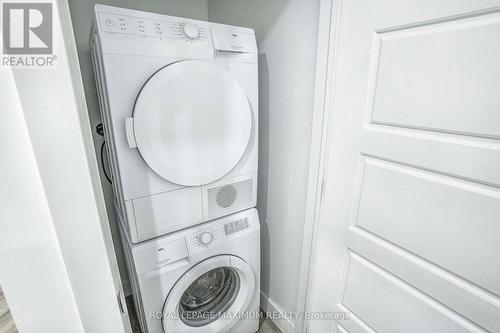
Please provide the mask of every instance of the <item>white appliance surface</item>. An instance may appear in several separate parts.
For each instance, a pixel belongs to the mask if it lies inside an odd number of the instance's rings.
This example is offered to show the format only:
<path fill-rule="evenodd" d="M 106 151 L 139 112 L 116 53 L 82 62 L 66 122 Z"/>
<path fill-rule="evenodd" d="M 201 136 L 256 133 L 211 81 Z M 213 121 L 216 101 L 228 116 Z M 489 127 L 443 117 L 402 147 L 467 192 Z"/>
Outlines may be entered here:
<path fill-rule="evenodd" d="M 122 238 L 130 274 L 134 299 L 143 333 L 160 333 L 167 332 L 186 333 L 190 332 L 219 333 L 231 332 L 244 333 L 252 333 L 257 331 L 259 322 L 260 268 L 260 226 L 256 209 L 251 209 L 138 244 L 131 243 L 122 228 Z M 211 316 L 204 316 L 209 312 L 213 312 Z"/>
<path fill-rule="evenodd" d="M 257 49 L 253 30 L 249 29 L 100 5 L 96 5 L 94 25 L 90 42 L 102 119 L 104 126 L 116 209 L 133 243 L 140 242 L 220 217 L 256 206 L 257 180 L 258 86 L 257 75 Z"/>

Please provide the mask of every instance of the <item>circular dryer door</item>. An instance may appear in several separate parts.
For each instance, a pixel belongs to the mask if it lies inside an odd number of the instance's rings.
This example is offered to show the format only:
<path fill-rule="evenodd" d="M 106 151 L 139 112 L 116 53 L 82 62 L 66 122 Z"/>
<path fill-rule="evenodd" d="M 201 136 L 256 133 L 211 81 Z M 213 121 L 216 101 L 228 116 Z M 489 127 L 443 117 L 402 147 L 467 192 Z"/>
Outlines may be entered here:
<path fill-rule="evenodd" d="M 164 304 L 162 325 L 165 332 L 224 332 L 234 325 L 238 320 L 238 315 L 247 310 L 255 292 L 255 277 L 249 265 L 241 259 L 234 256 L 224 255 L 210 258 L 193 267 L 178 280 L 167 297 Z"/>
<path fill-rule="evenodd" d="M 252 126 L 252 114 L 249 102 L 243 89 L 229 73 L 212 63 L 195 60 L 188 60 L 174 63 L 163 68 L 157 72 L 145 83 L 136 100 L 133 113 L 134 123 L 134 133 L 138 149 L 145 162 L 159 175 L 170 182 L 186 186 L 203 185 L 219 179 L 233 169 L 243 155 L 249 142 Z"/>

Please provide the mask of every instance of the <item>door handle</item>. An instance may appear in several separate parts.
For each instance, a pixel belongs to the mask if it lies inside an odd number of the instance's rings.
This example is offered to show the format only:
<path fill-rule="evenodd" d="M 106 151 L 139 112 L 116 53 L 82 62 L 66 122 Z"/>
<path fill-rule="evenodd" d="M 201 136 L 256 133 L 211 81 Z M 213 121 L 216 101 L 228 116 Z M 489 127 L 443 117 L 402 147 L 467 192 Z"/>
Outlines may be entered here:
<path fill-rule="evenodd" d="M 135 139 L 134 130 L 133 125 L 134 127 L 134 118 L 130 117 L 128 118 L 126 118 L 125 128 L 126 132 L 126 136 L 127 142 L 130 148 L 137 148 L 137 144 Z"/>

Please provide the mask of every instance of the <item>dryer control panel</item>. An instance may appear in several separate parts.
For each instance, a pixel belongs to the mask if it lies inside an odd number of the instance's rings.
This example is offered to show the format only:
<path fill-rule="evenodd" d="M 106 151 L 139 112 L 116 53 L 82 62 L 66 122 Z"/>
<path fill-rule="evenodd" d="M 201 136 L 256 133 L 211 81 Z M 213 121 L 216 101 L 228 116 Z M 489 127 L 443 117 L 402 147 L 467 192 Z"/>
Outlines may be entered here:
<path fill-rule="evenodd" d="M 232 61 L 251 63 L 257 63 L 257 48 L 255 34 L 252 29 L 227 25 L 199 20 L 171 16 L 104 5 L 95 5 L 95 14 L 91 38 L 91 42 L 96 39 L 102 54 L 110 54 L 152 56 L 198 59 L 212 59 L 217 58 Z"/>
<path fill-rule="evenodd" d="M 179 40 L 194 44 L 202 44 L 210 42 L 210 29 L 195 21 L 181 21 L 162 19 L 152 19 L 143 17 L 123 15 L 102 12 L 98 14 L 100 29 L 105 32 L 139 37 L 144 38 L 163 40 Z"/>

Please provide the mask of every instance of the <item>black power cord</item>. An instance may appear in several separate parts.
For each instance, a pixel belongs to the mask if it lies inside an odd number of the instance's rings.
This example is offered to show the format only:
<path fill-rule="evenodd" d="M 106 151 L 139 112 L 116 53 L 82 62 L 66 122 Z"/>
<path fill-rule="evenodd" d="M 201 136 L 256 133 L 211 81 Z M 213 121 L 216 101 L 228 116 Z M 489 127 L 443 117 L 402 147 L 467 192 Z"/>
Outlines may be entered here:
<path fill-rule="evenodd" d="M 104 158 L 104 153 L 105 141 L 103 141 L 103 142 L 100 149 L 101 167 L 102 165 L 103 172 L 107 180 L 111 185 L 112 183 L 112 181 L 107 172 L 105 167 Z M 102 123 L 101 123 L 96 126 L 96 133 L 101 136 L 104 136 L 104 128 Z"/>
<path fill-rule="evenodd" d="M 106 143 L 104 140 L 101 146 L 100 153 L 101 159 L 101 163 L 103 171 L 104 174 L 107 180 L 110 184 L 112 184 L 112 180 L 111 179 L 108 175 L 104 164 L 104 153 L 103 155 L 105 144 Z"/>

